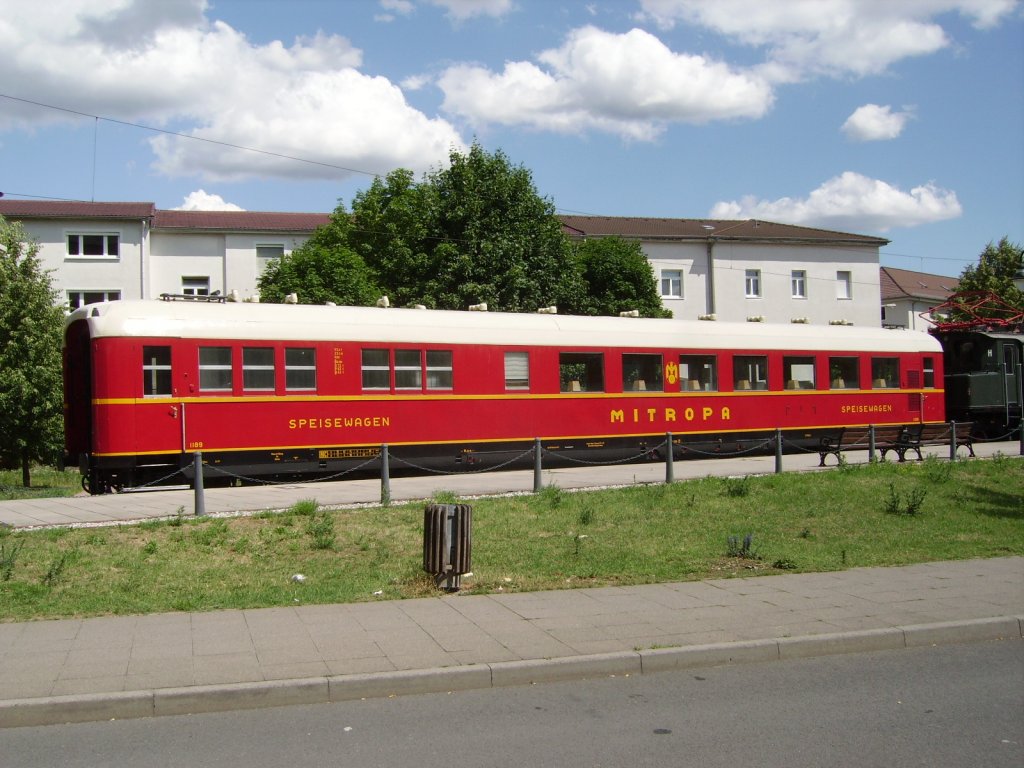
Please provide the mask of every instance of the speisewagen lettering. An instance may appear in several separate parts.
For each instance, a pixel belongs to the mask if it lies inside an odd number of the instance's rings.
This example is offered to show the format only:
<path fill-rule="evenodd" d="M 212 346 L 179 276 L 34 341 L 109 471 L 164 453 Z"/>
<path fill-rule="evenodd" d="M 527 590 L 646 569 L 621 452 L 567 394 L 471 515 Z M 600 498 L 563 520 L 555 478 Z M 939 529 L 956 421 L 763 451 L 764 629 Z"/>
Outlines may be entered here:
<path fill-rule="evenodd" d="M 288 429 L 308 429 L 312 430 L 327 429 L 362 428 L 368 427 L 373 428 L 390 427 L 390 416 L 366 416 L 364 417 L 313 417 L 288 419 Z"/>

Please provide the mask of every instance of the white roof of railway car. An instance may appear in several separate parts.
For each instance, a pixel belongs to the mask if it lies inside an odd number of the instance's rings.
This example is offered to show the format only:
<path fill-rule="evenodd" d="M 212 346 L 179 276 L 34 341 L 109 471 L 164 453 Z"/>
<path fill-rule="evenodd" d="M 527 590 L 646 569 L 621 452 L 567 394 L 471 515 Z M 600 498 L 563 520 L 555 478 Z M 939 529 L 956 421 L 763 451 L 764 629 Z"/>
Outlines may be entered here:
<path fill-rule="evenodd" d="M 848 326 L 746 323 L 514 313 L 425 310 L 393 308 L 146 300 L 123 300 L 83 306 L 68 316 L 68 323 L 87 318 L 92 337 L 155 337 L 279 341 L 355 341 L 359 342 L 527 346 L 713 349 L 766 349 L 819 351 L 942 352 L 938 341 L 924 332 Z"/>

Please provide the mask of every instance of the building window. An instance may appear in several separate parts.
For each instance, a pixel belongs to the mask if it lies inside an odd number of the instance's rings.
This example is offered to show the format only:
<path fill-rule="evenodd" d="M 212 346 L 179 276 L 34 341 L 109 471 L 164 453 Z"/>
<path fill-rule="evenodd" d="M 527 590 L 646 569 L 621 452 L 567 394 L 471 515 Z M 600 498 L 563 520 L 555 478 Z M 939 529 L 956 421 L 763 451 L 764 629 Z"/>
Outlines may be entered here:
<path fill-rule="evenodd" d="M 761 271 L 757 269 L 747 269 L 745 272 L 745 296 L 748 298 L 761 298 Z"/>
<path fill-rule="evenodd" d="M 232 359 L 230 347 L 199 347 L 199 385 L 201 391 L 232 391 Z"/>
<path fill-rule="evenodd" d="M 735 356 L 734 361 L 734 389 L 739 391 L 746 390 L 767 390 L 767 356 Z"/>
<path fill-rule="evenodd" d="M 390 390 L 390 355 L 388 349 L 363 349 L 361 358 L 362 384 L 363 389 L 372 390 Z"/>
<path fill-rule="evenodd" d="M 829 357 L 829 367 L 830 389 L 859 389 L 859 362 L 857 357 Z"/>
<path fill-rule="evenodd" d="M 683 298 L 682 270 L 661 270 L 661 296 L 664 298 Z"/>
<path fill-rule="evenodd" d="M 872 388 L 876 389 L 885 388 L 897 388 L 900 386 L 899 363 L 898 358 L 872 358 Z"/>
<path fill-rule="evenodd" d="M 792 297 L 803 299 L 807 298 L 806 281 L 806 270 L 793 270 L 791 273 L 791 289 Z"/>
<path fill-rule="evenodd" d="M 664 391 L 662 355 L 654 354 L 624 354 L 622 359 L 623 369 L 623 380 L 624 390 L 631 391 Z"/>
<path fill-rule="evenodd" d="M 271 261 L 283 259 L 284 253 L 284 246 L 279 244 L 257 244 L 256 251 L 258 270 L 260 274 L 267 268 Z"/>
<path fill-rule="evenodd" d="M 168 396 L 172 394 L 171 377 L 171 348 L 167 346 L 143 346 L 143 393 L 145 397 Z"/>
<path fill-rule="evenodd" d="M 67 293 L 69 308 L 73 310 L 89 304 L 118 300 L 122 297 L 119 290 L 100 291 L 90 290 L 69 290 Z"/>
<path fill-rule="evenodd" d="M 505 376 L 505 390 L 528 390 L 530 386 L 529 375 L 529 356 L 527 352 L 505 352 L 504 358 Z"/>
<path fill-rule="evenodd" d="M 717 374 L 717 358 L 713 355 L 680 355 L 680 368 L 681 390 L 686 391 L 718 391 Z"/>
<path fill-rule="evenodd" d="M 842 300 L 848 300 L 853 298 L 852 293 L 852 272 L 840 270 L 836 274 L 836 298 Z"/>
<path fill-rule="evenodd" d="M 210 281 L 209 277 L 182 277 L 182 295 L 189 296 L 208 296 L 210 293 Z"/>
<path fill-rule="evenodd" d="M 66 238 L 67 242 L 67 258 L 104 259 L 117 259 L 119 255 L 119 235 L 111 233 L 69 233 Z"/>
<path fill-rule="evenodd" d="M 603 369 L 603 355 L 599 353 L 560 353 L 559 360 L 560 390 L 564 392 L 604 392 Z"/>
<path fill-rule="evenodd" d="M 816 385 L 815 370 L 815 359 L 811 357 L 787 357 L 783 357 L 785 389 L 814 389 Z"/>
<path fill-rule="evenodd" d="M 286 390 L 316 390 L 316 350 L 312 348 L 285 348 L 285 384 Z"/>
<path fill-rule="evenodd" d="M 275 387 L 274 349 L 270 348 L 256 348 L 248 347 L 243 349 L 243 389 L 253 391 L 273 391 Z"/>

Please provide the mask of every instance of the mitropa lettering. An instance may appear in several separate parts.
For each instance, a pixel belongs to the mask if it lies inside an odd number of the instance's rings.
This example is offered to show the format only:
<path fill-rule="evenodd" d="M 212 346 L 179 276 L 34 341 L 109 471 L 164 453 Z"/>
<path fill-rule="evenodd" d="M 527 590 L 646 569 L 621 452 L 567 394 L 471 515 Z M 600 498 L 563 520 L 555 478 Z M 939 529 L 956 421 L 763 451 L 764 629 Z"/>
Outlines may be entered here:
<path fill-rule="evenodd" d="M 731 412 L 729 407 L 714 408 L 709 406 L 698 407 L 689 407 L 679 410 L 675 408 L 652 408 L 614 409 L 610 411 L 610 423 L 655 423 L 660 421 L 665 423 L 690 422 L 699 421 L 704 422 L 714 419 L 725 421 L 731 420 Z"/>
<path fill-rule="evenodd" d="M 293 418 L 288 420 L 288 428 L 301 430 L 306 429 L 314 430 L 325 429 L 366 428 L 378 428 L 390 426 L 390 416 L 366 416 L 364 417 L 319 417 Z"/>

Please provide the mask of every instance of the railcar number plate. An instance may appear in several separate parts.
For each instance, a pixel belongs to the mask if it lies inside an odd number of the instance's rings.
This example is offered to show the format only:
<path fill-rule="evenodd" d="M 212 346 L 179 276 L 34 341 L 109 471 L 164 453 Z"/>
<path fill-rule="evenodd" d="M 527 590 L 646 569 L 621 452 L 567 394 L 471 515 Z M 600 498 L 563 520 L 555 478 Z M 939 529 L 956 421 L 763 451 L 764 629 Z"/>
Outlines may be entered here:
<path fill-rule="evenodd" d="M 369 458 L 379 456 L 379 450 L 374 448 L 350 448 L 348 449 L 323 449 L 318 451 L 318 458 L 322 460 L 329 459 L 364 458 Z"/>

